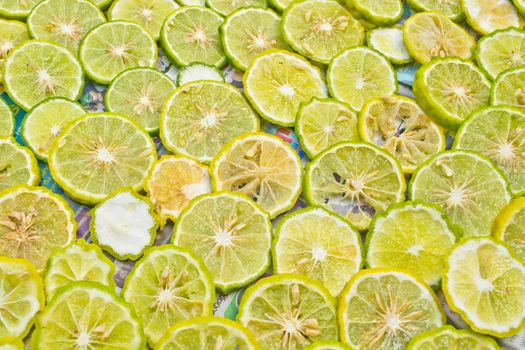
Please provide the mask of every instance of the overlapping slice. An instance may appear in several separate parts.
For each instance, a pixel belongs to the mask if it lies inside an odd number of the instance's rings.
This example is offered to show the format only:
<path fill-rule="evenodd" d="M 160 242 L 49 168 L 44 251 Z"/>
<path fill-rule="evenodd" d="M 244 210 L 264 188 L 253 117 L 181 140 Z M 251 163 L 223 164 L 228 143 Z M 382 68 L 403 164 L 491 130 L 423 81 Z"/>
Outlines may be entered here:
<path fill-rule="evenodd" d="M 267 0 L 239 0 L 235 1 L 227 0 L 206 0 L 206 4 L 207 6 L 221 15 L 226 17 L 237 10 L 241 8 L 249 7 L 258 8 L 263 8 L 267 7 Z"/>
<path fill-rule="evenodd" d="M 38 0 L 29 0 L 25 1 L 11 0 L 3 0 L 0 4 L 0 16 L 8 18 L 21 19 L 21 20 L 25 19 L 30 12 L 33 7 L 40 1 Z"/>
<path fill-rule="evenodd" d="M 224 76 L 222 71 L 215 66 L 202 63 L 193 63 L 180 68 L 177 75 L 177 85 L 180 86 L 190 82 L 193 82 L 203 80 L 209 80 L 221 82 L 225 82 Z"/>
<path fill-rule="evenodd" d="M 373 29 L 367 32 L 367 42 L 368 46 L 384 55 L 388 60 L 394 64 L 401 65 L 411 62 L 412 58 L 408 51 L 403 39 L 403 29 L 399 26 L 392 27 L 382 27 Z"/>
<path fill-rule="evenodd" d="M 519 197 L 511 201 L 497 216 L 493 228 L 493 236 L 497 239 L 506 243 L 513 251 L 522 262 L 525 262 L 525 230 L 523 230 L 525 223 L 525 197 Z"/>
<path fill-rule="evenodd" d="M 463 10 L 461 4 L 461 0 L 448 0 L 444 1 L 440 0 L 407 0 L 407 4 L 409 5 L 412 10 L 419 12 L 429 11 L 434 12 L 440 13 L 444 15 L 448 18 L 454 21 L 459 21 L 463 19 L 464 15 Z"/>
<path fill-rule="evenodd" d="M 462 7 L 464 11 L 467 23 L 475 30 L 479 33 L 483 35 L 489 34 L 499 29 L 504 29 L 510 27 L 521 28 L 524 23 L 522 19 L 510 0 L 462 0 Z"/>
<path fill-rule="evenodd" d="M 15 127 L 15 121 L 13 113 L 11 109 L 7 103 L 3 98 L 0 98 L 0 138 L 5 138 L 13 135 Z M 0 70 L 2 69 L 0 66 Z"/>
<path fill-rule="evenodd" d="M 7 138 L 0 138 L 0 192 L 19 184 L 23 184 L 33 186 L 38 185 L 40 178 L 40 171 L 36 159 L 29 149 L 18 144 L 11 136 Z"/>
<path fill-rule="evenodd" d="M 404 10 L 402 0 L 348 0 L 359 14 L 365 18 L 369 22 L 375 25 L 385 26 L 394 24 L 402 17 Z"/>
<path fill-rule="evenodd" d="M 415 336 L 410 342 L 407 347 L 407 350 L 461 350 L 465 349 L 476 350 L 499 350 L 501 349 L 494 339 L 478 334 L 466 329 L 459 330 L 447 325 L 439 328 L 421 333 Z"/>
<path fill-rule="evenodd" d="M 4 68 L 5 60 L 10 51 L 17 45 L 29 39 L 29 34 L 27 28 L 27 26 L 24 22 L 0 19 L 0 83 L 3 79 L 3 72 Z"/>
<path fill-rule="evenodd" d="M 320 341 L 317 341 L 303 349 L 305 350 L 351 350 L 351 348 L 344 344 L 334 340 L 324 340 Z"/>
<path fill-rule="evenodd" d="M 500 74 L 492 86 L 490 94 L 490 105 L 504 105 L 519 108 L 525 111 L 525 67 L 522 68 L 510 69 Z"/>

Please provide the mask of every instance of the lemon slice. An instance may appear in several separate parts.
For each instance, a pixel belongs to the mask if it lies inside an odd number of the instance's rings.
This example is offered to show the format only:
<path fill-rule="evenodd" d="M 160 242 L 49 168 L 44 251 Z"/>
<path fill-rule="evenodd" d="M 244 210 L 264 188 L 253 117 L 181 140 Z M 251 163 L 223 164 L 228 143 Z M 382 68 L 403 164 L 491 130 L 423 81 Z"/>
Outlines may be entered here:
<path fill-rule="evenodd" d="M 26 24 L 19 21 L 0 19 L 0 84 L 3 79 L 3 75 L 5 60 L 10 51 L 19 44 L 30 39 Z M 0 124 L 2 118 L 0 116 Z M 4 130 L 1 127 L 0 130 Z M 2 134 L 0 131 L 0 137 Z"/>
<path fill-rule="evenodd" d="M 510 69 L 500 74 L 492 86 L 490 94 L 490 105 L 504 105 L 519 108 L 525 111 L 525 67 L 522 68 Z"/>
<path fill-rule="evenodd" d="M 15 127 L 15 119 L 13 113 L 11 109 L 7 103 L 3 98 L 0 98 L 0 138 L 5 138 L 13 135 Z M 0 71 L 2 68 L 0 66 Z"/>
<path fill-rule="evenodd" d="M 497 239 L 506 243 L 513 251 L 522 262 L 525 262 L 525 232 L 523 229 L 525 222 L 525 197 L 520 197 L 512 200 L 497 216 L 493 227 L 493 236 Z"/>
<path fill-rule="evenodd" d="M 407 0 L 406 2 L 411 9 L 417 12 L 423 12 L 427 11 L 440 13 L 444 15 L 448 18 L 452 20 L 457 22 L 461 21 L 464 17 L 464 13 L 461 4 L 461 0 Z"/>
<path fill-rule="evenodd" d="M 465 349 L 474 350 L 498 350 L 502 349 L 498 345 L 495 340 L 489 337 L 480 335 L 469 330 L 465 329 L 458 330 L 451 326 L 447 325 L 439 328 L 421 333 L 415 336 L 410 342 L 407 347 L 407 350 L 461 350 Z"/>
<path fill-rule="evenodd" d="M 305 350 L 351 350 L 351 348 L 344 344 L 334 340 L 325 340 L 321 341 L 317 341 L 303 349 Z"/>
<path fill-rule="evenodd" d="M 23 341 L 17 338 L 10 336 L 3 336 L 5 337 L 0 337 L 0 350 L 24 350 L 24 345 Z"/>
<path fill-rule="evenodd" d="M 404 42 L 403 35 L 403 29 L 399 26 L 392 27 L 382 27 L 373 29 L 367 32 L 367 43 L 369 47 L 381 53 L 392 63 L 398 65 L 403 65 L 411 62 L 412 58 Z"/>
<path fill-rule="evenodd" d="M 25 147 L 20 146 L 11 136 L 7 138 L 0 138 L 0 192 L 19 184 L 24 184 L 32 186 L 38 185 L 40 181 L 40 171 L 37 162 L 32 152 Z"/>
<path fill-rule="evenodd" d="M 510 0 L 461 0 L 467 23 L 476 31 L 483 35 L 490 34 L 496 30 L 511 27 L 521 28 L 525 22 L 523 20 L 519 15 L 516 9 Z"/>

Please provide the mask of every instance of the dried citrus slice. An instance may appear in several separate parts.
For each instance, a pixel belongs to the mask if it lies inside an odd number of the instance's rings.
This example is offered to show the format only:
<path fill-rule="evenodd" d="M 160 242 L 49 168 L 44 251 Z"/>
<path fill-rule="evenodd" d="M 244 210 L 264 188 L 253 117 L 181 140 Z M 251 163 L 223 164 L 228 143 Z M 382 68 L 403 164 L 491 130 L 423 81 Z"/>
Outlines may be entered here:
<path fill-rule="evenodd" d="M 0 98 L 0 138 L 4 138 L 13 135 L 15 128 L 15 119 L 13 113 L 11 109 L 7 103 L 3 98 Z M 0 71 L 2 68 L 0 66 Z"/>
<path fill-rule="evenodd" d="M 464 17 L 464 13 L 461 4 L 461 0 L 406 0 L 407 3 L 411 9 L 417 12 L 422 12 L 429 11 L 443 14 L 443 15 L 452 20 L 457 22 L 461 21 Z"/>
<path fill-rule="evenodd" d="M 40 180 L 40 171 L 36 160 L 34 156 L 28 148 L 20 146 L 11 136 L 7 138 L 0 138 L 0 192 L 18 184 L 24 184 L 32 186 L 38 185 Z"/>
<path fill-rule="evenodd" d="M 17 45 L 25 41 L 29 40 L 29 35 L 26 24 L 19 21 L 0 19 L 0 84 L 3 79 L 3 75 L 5 60 L 10 51 Z"/>
<path fill-rule="evenodd" d="M 258 8 L 263 8 L 267 7 L 267 0 L 233 0 L 235 1 L 229 0 L 206 0 L 206 5 L 213 10 L 221 15 L 226 17 L 235 11 L 241 8 L 251 7 Z"/>
<path fill-rule="evenodd" d="M 324 340 L 320 341 L 317 341 L 303 349 L 305 350 L 351 350 L 351 348 L 344 344 L 334 340 Z"/>
<path fill-rule="evenodd" d="M 510 69 L 500 74 L 492 86 L 490 94 L 490 105 L 504 105 L 518 108 L 525 109 L 525 67 L 520 68 Z"/>
<path fill-rule="evenodd" d="M 382 27 L 373 29 L 367 32 L 367 43 L 369 47 L 381 53 L 392 63 L 398 65 L 407 64 L 413 60 L 404 42 L 403 35 L 403 29 L 399 26 L 395 26 L 393 27 Z"/>
<path fill-rule="evenodd" d="M 461 350 L 465 349 L 474 350 L 498 350 L 502 349 L 498 345 L 495 340 L 489 337 L 480 335 L 464 328 L 460 330 L 448 325 L 421 333 L 412 338 L 406 349 L 409 350 Z"/>
<path fill-rule="evenodd" d="M 493 228 L 493 236 L 497 239 L 506 243 L 513 251 L 522 262 L 525 262 L 525 232 L 523 229 L 525 222 L 525 197 L 520 197 L 512 200 L 498 215 L 495 220 Z"/>
<path fill-rule="evenodd" d="M 24 344 L 22 340 L 21 339 L 10 336 L 3 336 L 5 337 L 0 337 L 0 350 L 24 350 Z"/>
<path fill-rule="evenodd" d="M 483 35 L 489 34 L 499 29 L 504 29 L 510 27 L 514 27 L 519 28 L 523 27 L 524 22 L 510 0 L 461 0 L 467 23 L 475 30 L 479 33 Z"/>
<path fill-rule="evenodd" d="M 385 26 L 394 24 L 402 17 L 404 10 L 402 0 L 348 0 L 359 14 L 363 16 L 367 21 L 375 25 Z"/>

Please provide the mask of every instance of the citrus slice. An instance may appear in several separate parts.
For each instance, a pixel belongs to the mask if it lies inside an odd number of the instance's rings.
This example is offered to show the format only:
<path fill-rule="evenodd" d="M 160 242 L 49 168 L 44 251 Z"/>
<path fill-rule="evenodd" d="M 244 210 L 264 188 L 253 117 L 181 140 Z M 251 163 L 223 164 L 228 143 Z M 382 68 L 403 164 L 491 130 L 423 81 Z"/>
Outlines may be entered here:
<path fill-rule="evenodd" d="M 364 105 L 359 115 L 359 130 L 362 140 L 374 144 L 390 153 L 398 159 L 405 173 L 412 173 L 417 166 L 433 155 L 445 149 L 446 144 L 443 130 L 437 125 L 423 112 L 414 100 L 401 96 L 390 96 L 371 99 Z"/>
<path fill-rule="evenodd" d="M 464 13 L 461 4 L 461 0 L 444 0 L 446 1 L 438 0 L 407 0 L 406 2 L 413 11 L 420 12 L 424 12 L 428 11 L 433 12 L 440 13 L 452 20 L 458 22 L 464 19 Z"/>
<path fill-rule="evenodd" d="M 11 336 L 3 336 L 5 337 L 0 337 L 0 350 L 24 350 L 24 344 L 22 340 Z"/>
<path fill-rule="evenodd" d="M 497 239 L 506 243 L 513 251 L 522 262 L 525 262 L 525 232 L 523 229 L 525 222 L 525 197 L 522 197 L 513 199 L 498 215 L 494 223 L 493 230 L 493 236 Z"/>
<path fill-rule="evenodd" d="M 59 289 L 54 297 L 38 318 L 35 330 L 31 340 L 31 347 L 35 350 L 54 350 L 59 348 L 64 350 L 87 349 L 117 349 L 142 350 L 146 348 L 146 343 L 141 324 L 131 306 L 115 295 L 113 290 L 94 282 L 73 282 Z"/>
<path fill-rule="evenodd" d="M 45 40 L 62 46 L 67 48 L 76 55 L 79 48 L 80 42 L 88 31 L 102 23 L 106 22 L 105 16 L 92 2 L 84 0 L 45 0 L 38 3 L 33 9 L 27 19 L 28 30 L 32 37 L 41 40 Z"/>
<path fill-rule="evenodd" d="M 0 84 L 3 79 L 3 75 L 5 60 L 10 51 L 17 45 L 25 41 L 29 40 L 29 36 L 26 24 L 19 21 L 15 21 L 0 19 Z"/>
<path fill-rule="evenodd" d="M 368 232 L 366 244 L 367 250 L 366 260 L 369 267 L 374 268 L 402 268 L 418 276 L 428 284 L 437 286 L 440 281 L 448 253 L 457 239 L 455 234 L 445 215 L 439 208 L 418 202 L 407 202 L 390 206 L 386 212 L 376 215 L 373 219 Z"/>
<path fill-rule="evenodd" d="M 420 200 L 440 206 L 445 212 L 457 229 L 461 230 L 464 237 L 490 235 L 493 221 L 502 208 L 508 204 L 511 195 L 508 183 L 502 172 L 487 158 L 478 153 L 460 150 L 439 153 L 421 165 L 412 176 L 409 189 L 409 197 L 413 200 Z"/>
<path fill-rule="evenodd" d="M 344 51 L 333 59 L 328 66 L 327 77 L 328 87 L 332 96 L 349 104 L 351 108 L 359 112 L 367 100 L 376 97 L 391 95 L 397 91 L 397 79 L 396 74 L 391 64 L 383 55 L 376 51 L 365 47 L 357 47 Z"/>
<path fill-rule="evenodd" d="M 160 123 L 160 136 L 166 148 L 174 153 L 187 155 L 207 164 L 221 149 L 231 139 L 242 134 L 259 130 L 259 119 L 240 91 L 231 85 L 222 82 L 210 81 L 197 81 L 181 86 L 167 99 L 161 114 Z"/>
<path fill-rule="evenodd" d="M 372 217 L 376 214 L 384 211 L 390 204 L 403 201 L 406 184 L 400 164 L 393 156 L 373 145 L 366 143 L 358 143 L 342 142 L 324 151 L 306 165 L 306 174 L 304 186 L 304 195 L 307 202 L 311 205 L 321 205 L 345 218 L 359 230 L 363 231 L 367 229 Z"/>
<path fill-rule="evenodd" d="M 281 17 L 271 10 L 262 8 L 243 8 L 237 10 L 228 16 L 221 28 L 221 38 L 225 53 L 233 64 L 240 70 L 246 70 L 252 58 L 266 50 L 273 48 L 280 49 L 288 49 L 288 46 L 284 40 L 280 27 L 281 21 Z"/>
<path fill-rule="evenodd" d="M 486 237 L 476 237 L 461 241 L 450 253 L 447 265 L 443 275 L 443 289 L 448 304 L 452 310 L 460 314 L 474 331 L 498 337 L 508 337 L 519 333 L 525 324 L 525 266 L 501 243 Z"/>
<path fill-rule="evenodd" d="M 336 301 L 321 283 L 301 275 L 284 274 L 267 277 L 260 280 L 254 285 L 247 289 L 240 302 L 237 320 L 251 331 L 258 341 L 262 349 L 274 350 L 281 349 L 300 349 L 318 340 L 337 339 L 338 335 L 336 316 Z"/>
<path fill-rule="evenodd" d="M 452 57 L 447 58 L 436 58 L 422 66 L 416 73 L 413 85 L 413 92 L 420 107 L 439 124 L 447 128 L 454 130 L 475 110 L 488 104 L 491 84 L 479 68 L 475 66 L 472 62 Z"/>
<path fill-rule="evenodd" d="M 474 37 L 465 29 L 442 14 L 430 12 L 423 12 L 410 17 L 405 23 L 403 29 L 404 42 L 411 56 L 418 62 L 422 64 L 429 62 L 435 57 L 444 57 L 455 56 L 463 59 L 467 59 L 471 58 L 476 47 L 476 43 Z"/>
<path fill-rule="evenodd" d="M 492 86 L 490 94 L 490 105 L 507 105 L 525 110 L 525 67 L 522 68 L 510 69 L 500 74 Z"/>
<path fill-rule="evenodd" d="M 364 30 L 358 21 L 353 18 L 350 12 L 336 1 L 316 0 L 305 0 L 307 1 L 294 2 L 284 11 L 282 19 L 282 30 L 286 42 L 298 52 L 304 56 L 316 62 L 324 64 L 328 64 L 333 57 L 343 50 L 363 44 L 364 38 Z"/>
<path fill-rule="evenodd" d="M 221 15 L 226 17 L 237 10 L 241 8 L 251 7 L 258 8 L 267 8 L 267 0 L 233 0 L 235 1 L 229 0 L 206 0 L 206 5 L 213 10 Z"/>
<path fill-rule="evenodd" d="M 25 147 L 20 146 L 11 136 L 7 138 L 0 138 L 0 192 L 18 184 L 24 184 L 34 186 L 38 185 L 40 180 L 40 171 L 36 160 L 30 150 Z"/>
<path fill-rule="evenodd" d="M 30 109 L 35 105 L 44 100 L 51 97 L 64 97 L 76 101 L 80 96 L 84 84 L 82 68 L 74 55 L 64 47 L 42 41 L 30 40 L 19 45 L 11 51 L 5 62 L 4 79 L 4 87 L 14 102 L 26 110 Z"/>
<path fill-rule="evenodd" d="M 45 289 L 47 301 L 50 301 L 58 289 L 72 282 L 79 281 L 87 281 L 96 282 L 107 286 L 114 290 L 116 287 L 113 277 L 115 270 L 114 264 L 104 255 L 99 247 L 95 244 L 87 244 L 83 239 L 79 239 L 76 243 L 56 251 L 49 257 L 44 273 Z"/>
<path fill-rule="evenodd" d="M 375 25 L 387 26 L 395 24 L 402 16 L 404 11 L 402 0 L 346 0 L 351 2 L 356 11 L 369 22 Z"/>
<path fill-rule="evenodd" d="M 7 103 L 3 98 L 0 98 L 0 138 L 8 137 L 13 135 L 15 128 L 15 120 L 13 112 Z M 0 66 L 0 70 L 2 69 Z"/>
<path fill-rule="evenodd" d="M 177 85 L 180 86 L 190 82 L 198 81 L 203 80 L 209 80 L 221 82 L 225 82 L 224 76 L 221 70 L 214 66 L 201 63 L 193 63 L 183 67 L 178 71 L 177 78 Z"/>
<path fill-rule="evenodd" d="M 320 341 L 317 341 L 303 349 L 305 350 L 352 350 L 351 348 L 344 344 L 334 340 L 324 340 Z"/>
<path fill-rule="evenodd" d="M 458 330 L 449 325 L 421 333 L 415 336 L 410 342 L 407 347 L 407 350 L 461 350 L 465 349 L 476 350 L 498 350 L 502 349 L 498 345 L 495 340 L 489 337 L 480 335 L 466 329 Z"/>
<path fill-rule="evenodd" d="M 129 119 L 121 115 L 108 113 L 96 113 L 87 115 L 72 122 L 60 135 L 55 141 L 50 151 L 49 160 L 50 169 L 54 179 L 66 192 L 69 196 L 79 202 L 92 205 L 96 204 L 102 200 L 109 194 L 124 187 L 131 187 L 135 190 L 140 190 L 143 186 L 146 176 L 156 159 L 156 153 L 155 144 L 145 131 Z"/>
<path fill-rule="evenodd" d="M 301 274 L 313 279 L 321 281 L 334 297 L 338 296 L 346 283 L 354 274 L 360 270 L 363 261 L 362 256 L 361 238 L 359 234 L 348 222 L 320 207 L 311 207 L 296 211 L 288 215 L 280 221 L 277 227 L 272 249 L 273 261 L 273 271 L 278 274 L 287 273 Z"/>
<path fill-rule="evenodd" d="M 357 126 L 357 117 L 347 104 L 334 99 L 325 99 L 313 98 L 309 101 L 301 104 L 297 116 L 295 130 L 297 134 L 302 148 L 311 159 L 324 150 L 340 142 L 347 141 L 359 141 L 359 136 Z"/>
<path fill-rule="evenodd" d="M 409 63 L 413 60 L 412 59 L 403 40 L 403 31 L 402 27 L 397 26 L 393 27 L 385 27 L 373 29 L 367 32 L 367 42 L 368 46 L 384 55 L 392 64 L 401 65 Z"/>
<path fill-rule="evenodd" d="M 423 282 L 419 278 L 401 270 L 376 268 L 363 270 L 357 273 L 346 286 L 341 296 L 337 312 L 341 339 L 356 350 L 365 349 L 404 349 L 412 337 L 420 333 L 442 326 L 445 322 L 445 317 L 435 293 Z"/>
<path fill-rule="evenodd" d="M 176 10 L 171 15 L 167 17 L 162 27 L 160 39 L 162 47 L 176 64 L 181 65 L 186 65 L 197 62 L 214 65 L 220 68 L 226 63 L 226 58 L 224 54 L 220 38 L 219 29 L 224 20 L 220 15 L 213 11 L 203 7 L 188 6 Z"/>
<path fill-rule="evenodd" d="M 155 67 L 157 59 L 157 47 L 153 38 L 142 27 L 135 23 L 124 21 L 112 21 L 99 25 L 87 33 L 81 43 L 79 51 L 79 58 L 88 77 L 98 83 L 107 85 L 118 75 L 125 70 L 137 67 Z"/>
<path fill-rule="evenodd" d="M 26 115 L 22 122 L 21 135 L 25 144 L 31 149 L 36 157 L 47 162 L 50 148 L 53 142 L 66 125 L 86 114 L 86 112 L 80 104 L 64 98 L 56 97 L 47 99 L 33 107 Z"/>
<path fill-rule="evenodd" d="M 308 101 L 313 97 L 326 97 L 326 91 L 320 70 L 312 65 L 303 57 L 284 50 L 270 49 L 254 58 L 243 76 L 243 83 L 247 97 L 263 118 L 273 123 L 284 126 L 293 126 L 300 103 Z"/>
<path fill-rule="evenodd" d="M 177 0 L 178 3 L 182 6 L 198 6 L 205 7 L 206 5 L 205 0 Z"/>
<path fill-rule="evenodd" d="M 475 30 L 479 33 L 483 35 L 489 34 L 499 29 L 504 29 L 510 27 L 514 27 L 519 28 L 523 27 L 524 22 L 510 0 L 461 0 L 467 23 Z"/>
<path fill-rule="evenodd" d="M 224 190 L 243 193 L 253 200 L 269 213 L 272 218 L 292 208 L 301 192 L 302 170 L 302 164 L 296 152 L 287 144 L 279 138 L 271 135 L 259 133 L 251 133 L 236 138 L 226 145 L 212 162 L 210 168 L 210 172 L 214 191 Z"/>
<path fill-rule="evenodd" d="M 127 116 L 138 124 L 150 133 L 157 133 L 159 129 L 159 120 L 162 107 L 166 100 L 176 88 L 175 82 L 164 74 L 152 68 L 132 68 L 121 73 L 112 81 L 104 96 L 106 109 L 111 112 L 120 113 Z"/>
<path fill-rule="evenodd" d="M 523 15 L 525 14 L 525 1 L 523 0 L 512 0 L 512 1 L 514 5 L 517 9 L 520 14 Z"/>
<path fill-rule="evenodd" d="M 44 308 L 44 298 L 43 283 L 41 278 L 33 265 L 23 259 L 15 259 L 4 256 L 0 256 L 0 279 L 2 282 L 0 285 L 0 295 L 2 302 L 2 312 L 0 315 L 0 337 L 9 336 L 23 338 L 29 331 L 33 324 L 36 314 Z"/>
<path fill-rule="evenodd" d="M 0 4 L 0 16 L 8 18 L 11 18 L 23 20 L 27 17 L 31 10 L 36 4 L 40 2 L 40 0 L 29 0 L 25 1 L 13 0 L 3 0 Z"/>
<path fill-rule="evenodd" d="M 144 331 L 151 347 L 155 345 L 168 328 L 178 322 L 200 316 L 212 316 L 212 310 L 215 299 L 215 293 L 214 286 L 208 271 L 200 259 L 187 250 L 170 245 L 165 245 L 149 249 L 141 260 L 136 264 L 126 280 L 122 293 L 123 298 L 133 306 L 144 325 Z"/>

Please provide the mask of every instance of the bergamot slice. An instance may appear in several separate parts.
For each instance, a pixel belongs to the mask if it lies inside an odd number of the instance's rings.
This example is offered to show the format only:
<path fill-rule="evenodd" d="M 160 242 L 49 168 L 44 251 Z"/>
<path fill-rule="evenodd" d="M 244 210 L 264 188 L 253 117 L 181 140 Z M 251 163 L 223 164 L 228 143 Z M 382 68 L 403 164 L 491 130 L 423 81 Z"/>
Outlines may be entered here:
<path fill-rule="evenodd" d="M 0 192 L 8 189 L 15 185 L 22 184 L 33 186 L 38 185 L 40 180 L 40 170 L 37 162 L 33 154 L 29 149 L 18 144 L 12 136 L 7 138 L 0 138 Z"/>
<path fill-rule="evenodd" d="M 407 346 L 407 350 L 462 350 L 466 349 L 473 350 L 498 350 L 502 349 L 498 345 L 495 340 L 489 337 L 478 334 L 466 329 L 458 330 L 451 326 L 447 325 L 442 327 L 424 332 L 414 336 Z"/>
<path fill-rule="evenodd" d="M 523 27 L 524 22 L 510 0 L 461 0 L 462 7 L 464 11 L 467 23 L 475 30 L 482 35 L 487 35 L 499 29 L 504 29 L 510 27 L 520 28 Z"/>
<path fill-rule="evenodd" d="M 510 69 L 500 74 L 492 86 L 490 94 L 490 105 L 504 105 L 519 108 L 525 111 L 525 67 L 522 68 Z"/>
<path fill-rule="evenodd" d="M 398 65 L 403 65 L 411 62 L 413 59 L 408 51 L 403 39 L 403 29 L 399 26 L 395 26 L 391 27 L 382 27 L 373 29 L 367 32 L 367 45 L 371 48 L 381 53 L 392 63 Z"/>
<path fill-rule="evenodd" d="M 428 11 L 433 12 L 440 13 L 452 20 L 457 22 L 461 21 L 464 17 L 464 13 L 461 4 L 461 0 L 407 0 L 406 2 L 411 9 L 416 12 L 424 12 Z"/>
<path fill-rule="evenodd" d="M 0 84 L 3 79 L 3 75 L 5 60 L 10 51 L 19 44 L 25 41 L 29 40 L 29 35 L 27 25 L 23 22 L 11 20 L 0 19 Z"/>
<path fill-rule="evenodd" d="M 506 243 L 513 251 L 522 262 L 525 262 L 525 230 L 523 230 L 525 223 L 525 197 L 520 197 L 512 200 L 497 216 L 493 227 L 493 236 L 497 239 Z"/>
<path fill-rule="evenodd" d="M 0 138 L 5 138 L 13 135 L 15 128 L 15 120 L 13 112 L 7 103 L 3 98 L 0 98 Z M 0 70 L 2 69 L 0 66 Z"/>

